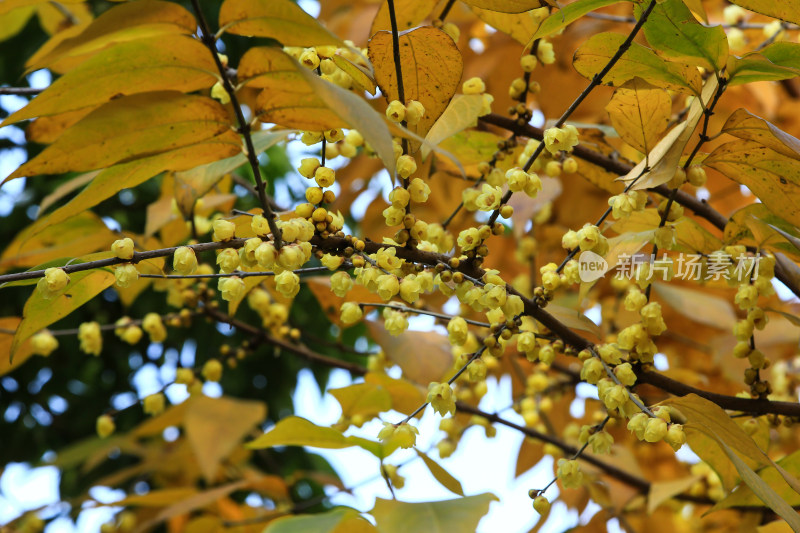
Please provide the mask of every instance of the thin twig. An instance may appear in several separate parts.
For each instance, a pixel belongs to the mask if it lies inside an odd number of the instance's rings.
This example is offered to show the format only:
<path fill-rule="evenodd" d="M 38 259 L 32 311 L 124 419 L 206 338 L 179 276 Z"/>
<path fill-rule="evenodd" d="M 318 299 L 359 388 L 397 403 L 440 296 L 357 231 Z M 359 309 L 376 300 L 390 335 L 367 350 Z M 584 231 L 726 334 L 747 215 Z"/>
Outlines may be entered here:
<path fill-rule="evenodd" d="M 231 100 L 231 104 L 236 114 L 240 132 L 245 140 L 246 155 L 250 164 L 256 183 L 256 189 L 258 193 L 258 197 L 271 231 L 276 249 L 281 249 L 282 243 L 281 232 L 277 225 L 274 213 L 267 199 L 265 187 L 266 185 L 262 178 L 255 148 L 252 140 L 250 123 L 246 121 L 236 95 L 236 90 L 229 77 L 227 70 L 221 61 L 216 49 L 216 38 L 210 31 L 208 24 L 201 9 L 199 0 L 192 0 L 193 7 L 198 20 L 202 41 L 210 50 L 222 79 L 222 83 Z"/>

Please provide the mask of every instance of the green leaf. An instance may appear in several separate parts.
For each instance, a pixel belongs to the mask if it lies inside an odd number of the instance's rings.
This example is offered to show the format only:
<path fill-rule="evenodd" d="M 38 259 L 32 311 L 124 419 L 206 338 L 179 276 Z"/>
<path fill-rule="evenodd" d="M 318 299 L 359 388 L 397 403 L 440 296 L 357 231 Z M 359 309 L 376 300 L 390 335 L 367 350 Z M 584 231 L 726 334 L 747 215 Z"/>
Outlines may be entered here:
<path fill-rule="evenodd" d="M 775 214 L 796 226 L 800 226 L 800 161 L 786 156 L 756 141 L 740 140 L 720 145 L 705 159 L 704 164 L 717 170 L 734 181 L 746 186 Z"/>
<path fill-rule="evenodd" d="M 652 47 L 667 57 L 699 64 L 710 71 L 719 72 L 726 64 L 728 56 L 728 42 L 724 29 L 720 26 L 707 27 L 697 21 L 682 0 L 668 0 L 655 7 L 643 27 L 644 35 Z M 641 4 L 636 8 L 640 13 L 645 4 Z"/>
<path fill-rule="evenodd" d="M 219 102 L 205 96 L 187 95 L 172 91 L 137 94 L 116 99 L 96 109 L 62 134 L 54 143 L 14 172 L 6 180 L 40 174 L 54 174 L 72 171 L 87 171 L 162 153 L 207 140 L 230 129 L 229 115 Z M 121 130 L 120 124 L 126 125 Z"/>
<path fill-rule="evenodd" d="M 120 43 L 98 53 L 58 79 L 25 107 L 9 116 L 0 127 L 29 118 L 59 114 L 73 110 L 100 105 L 120 96 L 152 91 L 174 90 L 186 93 L 210 87 L 217 81 L 217 69 L 209 50 L 197 40 L 183 35 L 161 35 L 156 38 Z"/>
<path fill-rule="evenodd" d="M 378 529 L 381 533 L 406 533 L 410 531 L 432 533 L 449 533 L 455 531 L 475 531 L 480 520 L 488 511 L 489 505 L 492 501 L 499 501 L 491 492 L 478 495 L 457 499 L 434 502 L 414 503 L 401 502 L 396 500 L 385 500 L 378 498 L 371 513 L 375 518 Z"/>
<path fill-rule="evenodd" d="M 219 27 L 226 32 L 238 35 L 264 37 L 275 39 L 285 46 L 307 46 L 330 45 L 345 46 L 344 42 L 322 26 L 315 18 L 308 14 L 297 4 L 289 0 L 226 0 L 221 6 L 219 16 Z"/>
<path fill-rule="evenodd" d="M 423 461 L 431 473 L 437 481 L 450 491 L 459 496 L 464 496 L 463 489 L 461 483 L 435 461 L 426 454 L 415 448 L 414 450 Z"/>
<path fill-rule="evenodd" d="M 653 50 L 634 42 L 604 78 L 603 82 L 616 87 L 635 77 L 639 77 L 654 85 L 679 92 L 700 94 L 703 83 L 697 69 L 682 64 L 669 62 L 659 57 Z M 591 79 L 605 67 L 626 39 L 625 35 L 614 33 L 602 33 L 591 36 L 576 52 L 573 61 L 574 68 L 586 78 Z"/>
<path fill-rule="evenodd" d="M 744 8 L 773 18 L 777 18 L 785 21 L 800 24 L 800 0 L 731 0 L 731 3 L 738 5 Z"/>
<path fill-rule="evenodd" d="M 753 53 L 741 58 L 734 56 L 729 56 L 727 72 L 729 76 L 729 86 L 735 86 L 760 81 L 776 81 L 795 78 L 800 72 L 793 68 L 777 65 L 772 62 L 768 59 L 757 53 Z"/>
<path fill-rule="evenodd" d="M 98 269 L 71 273 L 69 284 L 51 299 L 45 299 L 38 290 L 34 290 L 25 305 L 23 312 L 23 319 L 16 332 L 10 352 L 12 358 L 23 342 L 34 334 L 68 315 L 76 309 L 95 297 L 115 282 L 115 276 L 107 269 Z"/>
<path fill-rule="evenodd" d="M 725 228 L 724 235 L 726 244 L 742 244 L 782 251 L 800 260 L 800 240 L 800 231 L 794 226 L 775 214 L 762 203 L 755 203 L 738 210 L 730 218 Z M 797 240 L 797 247 L 794 243 L 793 239 Z"/>
<path fill-rule="evenodd" d="M 531 46 L 534 40 L 548 37 L 558 32 L 576 20 L 590 12 L 600 8 L 618 3 L 623 0 L 579 0 L 553 11 L 541 24 L 527 44 L 527 48 Z"/>

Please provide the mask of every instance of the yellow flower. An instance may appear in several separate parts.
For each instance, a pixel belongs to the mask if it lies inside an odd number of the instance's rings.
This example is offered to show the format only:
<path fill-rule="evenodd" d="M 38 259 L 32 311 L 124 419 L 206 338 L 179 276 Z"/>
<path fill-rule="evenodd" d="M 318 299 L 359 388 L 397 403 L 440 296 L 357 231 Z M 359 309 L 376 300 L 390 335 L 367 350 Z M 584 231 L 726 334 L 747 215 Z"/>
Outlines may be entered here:
<path fill-rule="evenodd" d="M 389 274 L 378 276 L 377 283 L 377 293 L 384 301 L 388 301 L 400 291 L 400 284 L 396 276 Z"/>
<path fill-rule="evenodd" d="M 462 92 L 467 95 L 472 94 L 480 94 L 485 92 L 486 88 L 484 83 L 481 79 L 477 77 L 473 77 L 465 81 L 462 86 Z"/>
<path fill-rule="evenodd" d="M 480 233 L 477 228 L 471 227 L 460 232 L 457 241 L 457 243 L 461 249 L 465 252 L 477 247 L 481 242 Z"/>
<path fill-rule="evenodd" d="M 670 424 L 666 435 L 664 439 L 673 449 L 674 451 L 678 451 L 681 447 L 686 441 L 686 436 L 682 424 Z"/>
<path fill-rule="evenodd" d="M 269 235 L 270 231 L 269 224 L 267 220 L 264 216 L 260 215 L 256 215 L 251 218 L 251 229 L 257 236 L 262 237 Z"/>
<path fill-rule="evenodd" d="M 330 279 L 331 289 L 337 297 L 345 297 L 353 285 L 352 277 L 346 272 L 340 271 L 333 274 Z"/>
<path fill-rule="evenodd" d="M 418 124 L 420 120 L 424 117 L 425 111 L 423 104 L 415 100 L 410 100 L 406 106 L 406 120 L 409 125 L 414 125 Z"/>
<path fill-rule="evenodd" d="M 447 327 L 449 342 L 454 345 L 461 346 L 467 342 L 469 331 L 467 322 L 461 317 L 453 317 L 448 323 Z"/>
<path fill-rule="evenodd" d="M 96 421 L 96 432 L 100 438 L 106 438 L 113 434 L 115 430 L 115 425 L 113 419 L 108 415 L 103 415 L 98 417 Z"/>
<path fill-rule="evenodd" d="M 69 277 L 63 269 L 52 267 L 45 269 L 43 278 L 39 279 L 37 285 L 37 289 L 44 299 L 52 299 L 56 293 L 66 287 L 69 282 Z"/>
<path fill-rule="evenodd" d="M 568 460 L 563 458 L 558 460 L 557 476 L 561 481 L 565 489 L 566 488 L 577 488 L 582 485 L 583 475 L 577 460 Z"/>
<path fill-rule="evenodd" d="M 160 315 L 151 312 L 145 315 L 142 324 L 142 329 L 147 332 L 150 337 L 151 342 L 160 343 L 164 341 L 167 336 L 167 332 Z"/>
<path fill-rule="evenodd" d="M 409 303 L 414 303 L 419 299 L 422 288 L 419 282 L 414 274 L 409 274 L 403 278 L 403 279 L 400 283 L 399 293 L 402 299 Z"/>
<path fill-rule="evenodd" d="M 599 431 L 589 437 L 589 443 L 591 444 L 593 453 L 598 454 L 605 454 L 610 452 L 614 439 L 610 434 L 604 431 Z"/>
<path fill-rule="evenodd" d="M 184 275 L 189 275 L 195 272 L 198 265 L 196 256 L 193 249 L 185 246 L 181 246 L 175 250 L 173 258 L 173 269 L 178 273 Z"/>
<path fill-rule="evenodd" d="M 88 322 L 80 324 L 79 329 L 78 338 L 80 342 L 80 349 L 86 353 L 98 356 L 102 350 L 102 339 L 100 327 L 97 322 Z"/>
<path fill-rule="evenodd" d="M 194 382 L 195 378 L 194 371 L 190 368 L 177 368 L 176 372 L 175 383 L 189 385 Z"/>
<path fill-rule="evenodd" d="M 206 381 L 213 382 L 218 382 L 221 378 L 223 371 L 223 367 L 219 360 L 213 359 L 209 359 L 204 365 L 201 371 L 202 376 Z"/>
<path fill-rule="evenodd" d="M 591 384 L 597 384 L 601 377 L 605 376 L 605 370 L 601 361 L 594 357 L 585 360 L 580 374 L 580 378 Z"/>
<path fill-rule="evenodd" d="M 444 416 L 447 413 L 454 415 L 456 410 L 455 398 L 451 386 L 445 382 L 440 383 L 436 382 L 429 383 L 427 399 L 425 400 L 432 405 L 434 411 Z"/>
<path fill-rule="evenodd" d="M 129 285 L 139 279 L 139 274 L 135 265 L 129 263 L 117 266 L 114 272 L 117 285 L 122 288 L 127 288 Z"/>
<path fill-rule="evenodd" d="M 59 344 L 57 340 L 49 330 L 43 330 L 35 334 L 31 339 L 31 346 L 34 354 L 44 356 L 49 356 L 54 350 L 58 348 Z"/>
<path fill-rule="evenodd" d="M 384 308 L 383 315 L 385 328 L 390 335 L 395 336 L 399 335 L 405 331 L 408 327 L 408 321 L 405 313 L 391 308 Z"/>
<path fill-rule="evenodd" d="M 481 193 L 476 200 L 476 204 L 479 210 L 486 211 L 492 211 L 499 207 L 503 195 L 501 187 L 494 187 L 488 184 L 483 184 Z"/>
<path fill-rule="evenodd" d="M 417 169 L 416 162 L 412 156 L 408 155 L 401 155 L 397 160 L 396 166 L 398 175 L 402 178 L 405 179 L 411 176 Z"/>
<path fill-rule="evenodd" d="M 614 372 L 617 378 L 622 384 L 630 387 L 634 385 L 637 378 L 631 366 L 631 364 L 626 362 L 615 367 Z"/>
<path fill-rule="evenodd" d="M 245 289 L 245 284 L 243 280 L 237 276 L 230 277 L 223 277 L 218 279 L 218 290 L 220 291 L 222 299 L 228 301 L 235 301 L 239 299 L 243 296 Z"/>
<path fill-rule="evenodd" d="M 550 502 L 545 496 L 539 495 L 534 499 L 533 504 L 533 508 L 538 514 L 543 516 L 548 514 L 550 510 Z"/>
<path fill-rule="evenodd" d="M 379 432 L 378 437 L 381 441 L 387 444 L 392 443 L 396 444 L 400 447 L 405 449 L 413 447 L 415 443 L 416 437 L 419 433 L 416 427 L 406 423 L 401 424 L 397 426 L 393 424 L 384 422 L 384 428 Z"/>
<path fill-rule="evenodd" d="M 160 414 L 164 411 L 165 405 L 165 396 L 161 393 L 157 393 L 148 396 L 144 398 L 143 403 L 143 409 L 145 414 L 149 414 L 155 416 Z"/>
<path fill-rule="evenodd" d="M 298 294 L 300 288 L 299 283 L 299 277 L 288 269 L 275 277 L 276 288 L 285 298 L 291 298 Z"/>
<path fill-rule="evenodd" d="M 656 417 L 648 419 L 644 434 L 644 440 L 652 443 L 660 441 L 665 438 L 668 432 L 667 422 L 660 418 Z"/>
<path fill-rule="evenodd" d="M 220 273 L 230 273 L 238 269 L 240 262 L 240 258 L 239 254 L 236 250 L 229 248 L 223 250 L 217 255 L 216 262 L 219 265 Z"/>
<path fill-rule="evenodd" d="M 112 243 L 111 250 L 117 258 L 126 260 L 130 260 L 134 255 L 134 243 L 132 239 L 127 237 L 122 239 L 114 241 L 114 243 Z"/>
<path fill-rule="evenodd" d="M 228 220 L 218 219 L 213 222 L 213 233 L 212 240 L 215 242 L 226 241 L 231 239 L 234 237 L 236 225 Z"/>
<path fill-rule="evenodd" d="M 333 169 L 326 167 L 320 167 L 316 169 L 314 174 L 314 178 L 316 182 L 319 186 L 323 188 L 332 186 L 335 180 L 335 172 Z"/>
<path fill-rule="evenodd" d="M 344 302 L 340 309 L 340 318 L 343 324 L 350 325 L 359 321 L 363 316 L 363 312 L 360 306 L 353 302 Z"/>
<path fill-rule="evenodd" d="M 397 100 L 392 100 L 389 104 L 386 110 L 386 116 L 390 121 L 398 123 L 404 121 L 406 116 L 406 108 L 401 102 Z"/>

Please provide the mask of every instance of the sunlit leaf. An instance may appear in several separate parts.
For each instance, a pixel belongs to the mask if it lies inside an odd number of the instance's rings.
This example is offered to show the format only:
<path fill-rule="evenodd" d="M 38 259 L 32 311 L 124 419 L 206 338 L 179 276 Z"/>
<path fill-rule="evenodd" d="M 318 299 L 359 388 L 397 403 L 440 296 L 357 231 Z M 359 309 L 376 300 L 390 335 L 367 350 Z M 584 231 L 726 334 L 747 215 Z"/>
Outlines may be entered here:
<path fill-rule="evenodd" d="M 474 127 L 483 107 L 483 95 L 458 95 L 452 99 L 445 110 L 429 130 L 425 138 L 432 145 L 436 145 L 469 127 Z M 427 158 L 431 151 L 430 145 L 423 145 L 421 151 L 423 159 Z"/>
<path fill-rule="evenodd" d="M 547 0 L 462 0 L 467 4 L 474 7 L 505 13 L 521 13 L 541 7 L 546 7 L 554 4 Z"/>
<path fill-rule="evenodd" d="M 788 22 L 792 22 L 796 24 L 800 24 L 800 0 L 782 0 L 778 2 L 770 0 L 731 0 L 732 3 L 740 6 L 752 11 Z"/>
<path fill-rule="evenodd" d="M 388 391 L 382 386 L 371 383 L 357 383 L 346 387 L 335 389 L 329 389 L 327 392 L 334 396 L 342 407 L 342 417 L 351 418 L 355 416 L 359 416 L 368 419 L 383 411 L 387 411 L 392 408 L 392 398 Z"/>
<path fill-rule="evenodd" d="M 533 40 L 545 38 L 557 33 L 570 24 L 588 13 L 597 9 L 617 3 L 622 0 L 579 0 L 555 10 L 544 20 L 530 39 L 529 46 Z"/>
<path fill-rule="evenodd" d="M 345 45 L 341 40 L 326 29 L 313 17 L 308 14 L 297 4 L 289 0 L 226 0 L 220 9 L 219 18 L 219 26 L 227 32 L 238 35 L 268 37 L 278 41 L 285 46 Z"/>
<path fill-rule="evenodd" d="M 661 58 L 650 49 L 634 42 L 604 78 L 602 82 L 618 87 L 637 76 L 652 84 L 675 91 L 699 94 L 702 88 L 702 81 L 697 70 L 678 63 L 669 62 Z M 599 33 L 591 37 L 576 51 L 573 62 L 575 69 L 582 75 L 590 79 L 601 71 L 614 55 L 625 40 L 625 35 L 614 33 Z"/>
<path fill-rule="evenodd" d="M 37 156 L 12 173 L 7 179 L 30 175 L 92 170 L 173 150 L 207 140 L 228 130 L 230 126 L 228 114 L 218 102 L 207 97 L 186 95 L 176 92 L 151 92 L 119 98 L 98 108 L 62 134 L 56 141 Z M 119 131 L 119 123 L 127 124 L 123 132 Z"/>
<path fill-rule="evenodd" d="M 367 322 L 370 335 L 383 350 L 387 357 L 402 369 L 404 377 L 413 382 L 427 386 L 428 383 L 441 380 L 452 366 L 452 357 L 449 344 L 446 337 L 434 331 L 423 332 L 419 331 L 411 332 L 407 331 L 397 336 L 390 335 L 381 323 Z"/>
<path fill-rule="evenodd" d="M 437 481 L 450 491 L 459 496 L 464 496 L 463 489 L 461 483 L 435 461 L 426 454 L 415 448 L 415 452 L 423 461 L 430 472 Z"/>
<path fill-rule="evenodd" d="M 23 319 L 17 330 L 10 350 L 12 357 L 25 340 L 42 329 L 66 316 L 96 296 L 114 283 L 115 277 L 110 271 L 103 269 L 75 272 L 70 275 L 70 283 L 50 299 L 45 299 L 38 290 L 34 290 L 26 302 L 23 314 Z"/>
<path fill-rule="evenodd" d="M 409 531 L 425 531 L 429 533 L 441 533 L 453 531 L 475 531 L 478 523 L 483 515 L 487 513 L 491 502 L 498 500 L 492 493 L 486 493 L 458 499 L 420 503 L 408 503 L 395 500 L 385 500 L 378 498 L 371 513 L 375 517 L 378 529 L 382 533 L 403 533 Z"/>
<path fill-rule="evenodd" d="M 699 290 L 661 282 L 654 282 L 653 287 L 660 298 L 676 311 L 699 323 L 725 330 L 732 329 L 737 319 L 734 309 L 730 302 L 726 299 L 703 292 Z M 699 314 L 697 309 L 703 309 Z"/>
<path fill-rule="evenodd" d="M 120 43 L 100 52 L 57 80 L 25 107 L 9 116 L 0 126 L 31 118 L 57 114 L 88 107 L 98 106 L 120 96 L 152 91 L 173 90 L 183 92 L 190 92 L 210 87 L 217 81 L 216 66 L 207 48 L 194 38 L 179 35 L 162 35 L 155 38 Z"/>

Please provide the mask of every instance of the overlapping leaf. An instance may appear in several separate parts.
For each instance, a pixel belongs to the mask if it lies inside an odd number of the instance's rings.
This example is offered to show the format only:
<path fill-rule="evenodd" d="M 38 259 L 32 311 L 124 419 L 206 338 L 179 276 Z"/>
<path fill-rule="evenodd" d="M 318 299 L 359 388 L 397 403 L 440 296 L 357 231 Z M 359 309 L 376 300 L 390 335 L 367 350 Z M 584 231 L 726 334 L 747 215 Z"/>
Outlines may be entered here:
<path fill-rule="evenodd" d="M 640 78 L 633 78 L 616 90 L 610 102 L 606 107 L 612 124 L 623 140 L 641 152 L 648 153 L 654 148 L 668 124 L 671 116 L 671 100 L 667 92 L 663 89 L 652 86 Z"/>
<path fill-rule="evenodd" d="M 491 502 L 498 500 L 492 493 L 486 493 L 458 499 L 420 503 L 408 503 L 395 500 L 389 500 L 377 499 L 371 514 L 375 517 L 379 531 L 383 533 L 404 533 L 408 531 L 424 531 L 430 533 L 442 533 L 454 531 L 475 531 L 478 523 L 483 515 L 487 513 Z"/>
<path fill-rule="evenodd" d="M 307 46 L 330 45 L 344 46 L 343 41 L 324 28 L 316 19 L 308 14 L 297 4 L 289 0 L 226 0 L 220 8 L 219 19 L 219 27 L 226 32 L 238 35 L 268 37 L 276 40 L 285 46 Z"/>
<path fill-rule="evenodd" d="M 23 108 L 6 119 L 0 126 L 31 118 L 58 114 L 87 107 L 95 107 L 121 96 L 153 91 L 173 90 L 187 93 L 212 86 L 217 80 L 217 69 L 209 50 L 197 40 L 183 35 L 162 35 L 154 38 L 120 43 L 101 51 L 60 78 Z"/>
<path fill-rule="evenodd" d="M 441 30 L 430 27 L 422 27 L 401 34 L 399 38 L 402 78 L 406 103 L 411 100 L 416 100 L 422 103 L 425 109 L 425 115 L 416 126 L 409 126 L 409 130 L 423 137 L 438 117 L 444 112 L 461 81 L 463 62 L 460 52 L 451 38 Z M 379 32 L 370 39 L 368 46 L 369 57 L 375 69 L 375 78 L 383 93 L 389 101 L 399 99 L 396 69 L 394 65 L 392 37 L 390 32 Z"/>
<path fill-rule="evenodd" d="M 71 171 L 87 171 L 162 153 L 205 141 L 223 133 L 230 128 L 230 118 L 223 106 L 210 98 L 167 91 L 137 94 L 116 99 L 98 108 L 69 129 L 41 153 L 15 171 L 7 179 L 40 174 L 53 174 Z M 125 124 L 124 128 L 120 132 L 120 124 Z"/>

